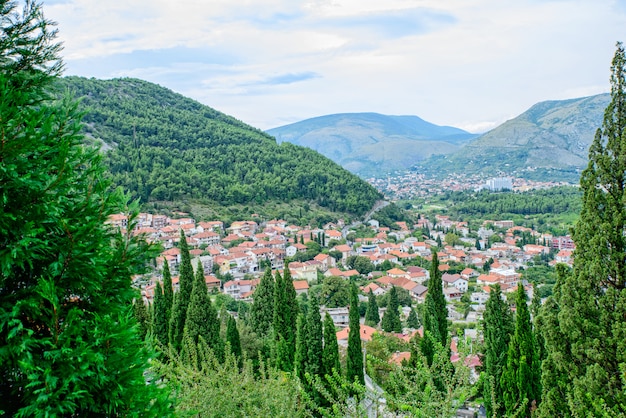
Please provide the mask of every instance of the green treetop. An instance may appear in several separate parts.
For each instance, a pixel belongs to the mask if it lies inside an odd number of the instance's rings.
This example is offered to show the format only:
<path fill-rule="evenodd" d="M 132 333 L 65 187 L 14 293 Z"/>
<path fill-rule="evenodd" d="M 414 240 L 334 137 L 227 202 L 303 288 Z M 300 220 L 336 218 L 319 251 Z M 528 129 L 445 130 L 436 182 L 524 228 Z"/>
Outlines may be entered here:
<path fill-rule="evenodd" d="M 183 338 L 189 343 L 197 344 L 201 336 L 220 359 L 223 355 L 223 342 L 220 336 L 220 324 L 217 316 L 217 312 L 210 299 L 204 278 L 204 273 L 202 267 L 199 261 L 185 321 Z"/>
<path fill-rule="evenodd" d="M 379 310 L 377 305 L 376 298 L 371 289 L 370 290 L 368 296 L 368 302 L 367 309 L 365 317 L 365 324 L 369 326 L 376 327 L 380 321 Z"/>
<path fill-rule="evenodd" d="M 506 366 L 502 372 L 500 385 L 506 411 L 509 416 L 518 415 L 522 410 L 524 415 L 529 415 L 531 408 L 539 404 L 541 394 L 540 373 L 541 367 L 536 342 L 532 328 L 526 295 L 523 285 L 519 282 L 515 299 L 516 303 L 515 330 L 509 343 L 506 362 Z"/>
<path fill-rule="evenodd" d="M 259 335 L 264 336 L 268 334 L 271 327 L 274 315 L 274 280 L 270 268 L 267 268 L 260 281 L 259 285 L 256 289 L 253 296 L 254 300 L 251 308 L 250 317 L 250 322 L 253 330 Z"/>
<path fill-rule="evenodd" d="M 230 345 L 230 350 L 237 358 L 241 358 L 242 354 L 242 349 L 241 345 L 239 332 L 237 328 L 236 320 L 230 315 L 229 316 L 226 334 L 226 340 Z"/>
<path fill-rule="evenodd" d="M 181 262 L 179 270 L 179 290 L 174 301 L 170 320 L 169 333 L 169 337 L 170 343 L 175 350 L 180 350 L 187 313 L 194 280 L 194 275 L 188 245 L 182 228 L 180 234 L 179 246 L 181 253 Z"/>
<path fill-rule="evenodd" d="M 491 289 L 484 314 L 484 341 L 485 345 L 484 362 L 484 368 L 486 377 L 483 395 L 487 412 L 487 416 L 503 416 L 505 408 L 502 390 L 500 382 L 503 371 L 506 366 L 508 346 L 511 335 L 513 332 L 513 322 L 510 308 L 507 303 L 503 300 L 500 285 L 496 284 Z"/>
<path fill-rule="evenodd" d="M 346 376 L 348 381 L 352 382 L 356 381 L 361 384 L 364 384 L 363 356 L 360 335 L 360 317 L 358 307 L 358 298 L 356 285 L 352 284 L 350 287 L 349 323 L 349 329 L 347 355 Z"/>
<path fill-rule="evenodd" d="M 324 319 L 324 337 L 323 360 L 323 375 L 333 375 L 333 368 L 339 374 L 341 374 L 341 367 L 339 359 L 338 344 L 334 322 L 327 312 Z"/>
<path fill-rule="evenodd" d="M 581 177 L 580 184 L 583 192 L 581 213 L 573 232 L 573 238 L 576 244 L 573 273 L 562 273 L 562 280 L 555 285 L 555 296 L 544 305 L 545 323 L 558 325 L 554 330 L 542 328 L 546 343 L 547 353 L 545 379 L 552 383 L 543 390 L 550 393 L 550 401 L 540 407 L 540 416 L 555 416 L 564 412 L 558 410 L 564 403 L 553 403 L 558 398 L 567 400 L 565 414 L 579 416 L 622 416 L 626 414 L 626 388 L 624 374 L 626 363 L 625 317 L 626 313 L 626 233 L 626 78 L 626 59 L 623 45 L 618 42 L 611 66 L 611 100 L 605 111 L 602 127 L 598 129 L 589 150 L 589 162 Z"/>
<path fill-rule="evenodd" d="M 381 325 L 383 330 L 387 332 L 396 332 L 398 333 L 402 331 L 402 326 L 399 315 L 399 306 L 396 287 L 392 286 L 391 290 L 389 292 L 389 299 L 386 310 L 383 317 Z"/>
<path fill-rule="evenodd" d="M 61 46 L 54 41 L 56 32 L 43 15 L 40 3 L 28 0 L 21 2 L 1 0 L 0 5 L 0 187 L 0 384 L 0 410 L 7 416 L 168 416 L 159 388 L 147 382 L 149 354 L 137 333 L 137 325 L 132 313 L 132 301 L 140 295 L 131 285 L 131 276 L 145 272 L 146 264 L 158 253 L 155 248 L 130 232 L 136 224 L 137 205 L 127 206 L 127 199 L 119 191 L 111 193 L 99 151 L 85 145 L 85 138 L 81 133 L 81 117 L 71 99 L 51 101 L 48 93 L 63 66 L 58 55 Z M 122 231 L 107 224 L 109 216 L 120 211 L 130 212 L 128 230 Z"/>
<path fill-rule="evenodd" d="M 307 321 L 304 315 L 300 314 L 297 319 L 296 346 L 296 350 L 294 358 L 294 368 L 295 374 L 299 379 L 301 383 L 306 387 L 306 382 L 307 383 L 305 375 L 307 371 L 308 357 L 308 346 L 307 348 L 308 336 Z"/>
<path fill-rule="evenodd" d="M 445 297 L 443 293 L 442 280 L 442 274 L 439 270 L 439 263 L 436 251 L 432 251 L 432 261 L 430 271 L 430 277 L 428 283 L 428 291 L 425 302 L 424 326 L 424 330 L 430 332 L 433 338 L 440 343 L 443 347 L 447 347 L 448 333 L 447 310 Z"/>
<path fill-rule="evenodd" d="M 411 307 L 407 320 L 407 327 L 415 329 L 418 329 L 420 325 L 415 309 Z"/>

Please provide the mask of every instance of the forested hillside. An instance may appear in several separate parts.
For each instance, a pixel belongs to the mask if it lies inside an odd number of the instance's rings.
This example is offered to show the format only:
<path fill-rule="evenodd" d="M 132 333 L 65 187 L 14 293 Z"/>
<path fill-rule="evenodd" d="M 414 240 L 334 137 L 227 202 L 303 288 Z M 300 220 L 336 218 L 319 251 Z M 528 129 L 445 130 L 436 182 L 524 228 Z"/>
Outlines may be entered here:
<path fill-rule="evenodd" d="M 314 151 L 287 143 L 278 145 L 272 137 L 229 116 L 155 84 L 136 79 L 99 80 L 74 77 L 60 79 L 61 84 L 81 100 L 81 109 L 87 112 L 84 119 L 87 136 L 104 141 L 107 151 L 106 161 L 114 182 L 145 202 L 190 199 L 206 203 L 260 205 L 270 202 L 288 202 L 294 199 L 309 201 L 336 212 L 347 212 L 358 215 L 365 213 L 381 195 L 370 185 Z"/>

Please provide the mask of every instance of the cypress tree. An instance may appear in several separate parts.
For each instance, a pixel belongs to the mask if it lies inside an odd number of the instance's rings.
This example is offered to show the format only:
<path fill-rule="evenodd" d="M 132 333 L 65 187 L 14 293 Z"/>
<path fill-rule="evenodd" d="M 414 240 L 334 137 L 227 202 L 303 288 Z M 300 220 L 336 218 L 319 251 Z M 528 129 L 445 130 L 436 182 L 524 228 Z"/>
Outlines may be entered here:
<path fill-rule="evenodd" d="M 169 318 L 165 318 L 164 294 L 161 286 L 161 282 L 157 281 L 155 289 L 153 308 L 152 331 L 157 344 L 159 344 L 163 347 L 167 347 L 168 341 L 167 329 L 169 322 Z"/>
<path fill-rule="evenodd" d="M 148 309 L 142 298 L 136 298 L 133 303 L 133 309 L 134 315 L 139 327 L 138 330 L 140 338 L 144 339 L 146 336 L 150 327 L 150 317 Z"/>
<path fill-rule="evenodd" d="M 242 351 L 239 332 L 237 328 L 236 320 L 230 315 L 229 316 L 226 334 L 226 340 L 230 345 L 230 349 L 233 354 L 239 359 L 240 359 L 242 355 Z"/>
<path fill-rule="evenodd" d="M 163 268 L 163 284 L 162 282 L 163 298 L 164 316 L 166 319 L 166 336 L 169 336 L 169 322 L 171 318 L 171 313 L 173 305 L 173 298 L 174 300 L 173 292 L 172 279 L 169 267 L 169 263 L 165 260 Z"/>
<path fill-rule="evenodd" d="M 274 313 L 274 279 L 271 272 L 271 268 L 267 268 L 259 284 L 254 293 L 253 299 L 254 298 L 250 314 L 250 322 L 253 330 L 260 336 L 264 336 L 268 335 L 272 324 Z"/>
<path fill-rule="evenodd" d="M 274 292 L 274 317 L 273 321 L 274 337 L 274 356 L 276 367 L 284 371 L 293 371 L 295 348 L 295 340 L 297 316 L 293 314 L 292 303 L 298 304 L 295 298 L 291 298 L 290 286 L 293 290 L 293 284 L 290 278 L 282 277 L 279 272 L 276 272 Z M 285 269 L 287 275 L 288 269 Z"/>
<path fill-rule="evenodd" d="M 358 299 L 356 286 L 353 283 L 350 287 L 349 325 L 349 329 L 347 355 L 346 376 L 349 382 L 357 382 L 364 385 L 363 356 L 360 335 L 360 317 L 358 309 Z"/>
<path fill-rule="evenodd" d="M 196 273 L 184 326 L 183 338 L 190 343 L 197 344 L 201 335 L 207 344 L 216 354 L 220 359 L 223 355 L 223 342 L 220 336 L 220 326 L 217 315 L 217 311 L 211 302 L 206 285 L 202 268 L 199 265 Z"/>
<path fill-rule="evenodd" d="M 379 311 L 377 303 L 376 298 L 371 289 L 370 288 L 368 296 L 368 304 L 365 317 L 365 324 L 369 326 L 376 327 L 380 321 Z"/>
<path fill-rule="evenodd" d="M 188 245 L 184 233 L 181 228 L 179 245 L 181 253 L 181 262 L 179 272 L 179 289 L 178 294 L 174 301 L 170 320 L 169 333 L 169 339 L 172 346 L 176 351 L 180 351 L 187 313 L 194 281 L 194 275 Z"/>
<path fill-rule="evenodd" d="M 507 303 L 503 300 L 500 285 L 496 284 L 491 289 L 484 314 L 483 321 L 485 350 L 484 357 L 484 368 L 486 376 L 483 392 L 487 416 L 503 416 L 505 409 L 503 394 L 500 381 L 503 371 L 506 366 L 509 341 L 513 331 L 513 322 L 510 308 Z"/>
<path fill-rule="evenodd" d="M 439 263 L 436 251 L 432 250 L 432 261 L 430 271 L 430 276 L 428 284 L 428 291 L 425 302 L 424 330 L 429 331 L 434 339 L 444 347 L 447 347 L 448 335 L 447 310 L 445 297 L 443 293 L 442 280 L 442 275 L 439 269 Z"/>
<path fill-rule="evenodd" d="M 333 375 L 333 368 L 339 374 L 341 374 L 341 368 L 335 326 L 333 321 L 329 314 L 326 312 L 324 323 L 324 335 L 323 362 L 323 375 Z"/>
<path fill-rule="evenodd" d="M 418 329 L 420 325 L 419 320 L 417 316 L 416 311 L 411 307 L 407 320 L 407 327 L 415 329 Z"/>
<path fill-rule="evenodd" d="M 519 282 L 516 297 L 515 331 L 509 342 L 506 365 L 501 377 L 501 387 L 504 401 L 504 405 L 509 416 L 513 415 L 517 411 L 525 411 L 529 416 L 531 405 L 538 405 L 540 401 L 541 387 L 540 380 L 541 376 L 539 359 L 536 342 L 532 329 L 526 294 L 523 286 Z"/>
<path fill-rule="evenodd" d="M 81 132 L 81 117 L 76 104 L 67 96 L 62 100 L 52 100 L 51 92 L 63 66 L 59 57 L 60 45 L 55 42 L 56 30 L 44 17 L 40 3 L 28 1 L 0 1 L 0 129 L 2 141 L 0 148 L 0 309 L 0 408 L 6 416 L 116 416 L 127 415 L 166 416 L 159 388 L 145 379 L 150 354 L 137 334 L 137 324 L 132 313 L 132 302 L 140 293 L 131 287 L 131 276 L 145 272 L 145 266 L 158 253 L 156 248 L 130 233 L 135 224 L 138 204 L 129 204 L 121 192 L 111 192 L 100 150 L 90 147 Z M 121 210 L 129 213 L 128 230 L 123 231 L 108 224 L 108 217 Z"/>
<path fill-rule="evenodd" d="M 314 293 L 312 294 L 310 300 L 310 306 L 307 317 L 307 336 L 308 340 L 307 344 L 308 354 L 307 372 L 311 375 L 321 375 L 323 371 L 323 331 L 318 300 Z"/>
<path fill-rule="evenodd" d="M 297 298 L 297 294 L 294 287 L 292 278 L 289 270 L 287 267 L 284 271 L 283 283 L 285 287 L 285 300 L 286 306 L 285 315 L 286 313 L 285 322 L 287 326 L 285 330 L 285 335 L 290 351 L 291 355 L 290 357 L 292 363 L 293 361 L 293 356 L 295 352 L 295 345 L 296 323 L 299 312 L 299 308 Z"/>
<path fill-rule="evenodd" d="M 611 66 L 611 100 L 605 111 L 602 126 L 598 129 L 589 150 L 589 162 L 581 177 L 580 184 L 583 192 L 581 213 L 573 232 L 575 244 L 573 272 L 564 274 L 561 283 L 557 282 L 555 296 L 547 301 L 546 323 L 557 325 L 555 329 L 543 328 L 550 374 L 543 377 L 551 382 L 552 387 L 543 387 L 549 393 L 552 401 L 540 407 L 540 415 L 547 416 L 563 413 L 553 409 L 555 397 L 567 399 L 567 414 L 578 416 L 620 416 L 626 414 L 626 380 L 623 375 L 626 368 L 626 343 L 624 321 L 626 314 L 626 238 L 624 232 L 626 228 L 626 91 L 626 59 L 623 44 L 618 42 Z"/>
<path fill-rule="evenodd" d="M 396 287 L 392 286 L 391 290 L 389 292 L 389 299 L 387 304 L 387 308 L 384 314 L 381 325 L 383 330 L 387 332 L 402 332 L 402 326 L 399 315 L 399 304 L 398 300 Z"/>
<path fill-rule="evenodd" d="M 307 319 L 301 314 L 299 314 L 297 321 L 296 350 L 294 358 L 294 368 L 295 374 L 299 379 L 302 385 L 307 386 L 307 381 L 305 375 L 307 371 L 308 359 L 308 350 L 307 343 L 309 339 L 307 325 Z"/>

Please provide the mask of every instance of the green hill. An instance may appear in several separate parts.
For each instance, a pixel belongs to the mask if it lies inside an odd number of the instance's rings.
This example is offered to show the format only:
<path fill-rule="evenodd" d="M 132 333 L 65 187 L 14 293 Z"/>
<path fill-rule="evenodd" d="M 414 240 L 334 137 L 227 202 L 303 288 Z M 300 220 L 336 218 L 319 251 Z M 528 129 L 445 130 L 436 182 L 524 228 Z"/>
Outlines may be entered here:
<path fill-rule="evenodd" d="M 312 205 L 329 211 L 363 215 L 381 196 L 373 187 L 318 153 L 289 143 L 277 144 L 274 138 L 233 118 L 158 85 L 136 79 L 99 80 L 74 77 L 60 79 L 61 86 L 67 88 L 82 101 L 80 105 L 85 111 L 85 133 L 90 137 L 103 142 L 108 166 L 114 183 L 123 187 L 144 202 L 176 202 L 183 201 L 218 207 L 237 205 L 244 207 L 251 213 L 268 205 L 292 205 L 296 201 L 307 206 Z"/>
<path fill-rule="evenodd" d="M 391 116 L 374 113 L 345 113 L 322 116 L 275 128 L 267 131 L 270 135 L 275 136 L 278 142 L 289 142 L 311 148 L 330 158 L 345 168 L 362 176 L 383 176 L 390 172 L 407 169 L 416 163 L 434 154 L 447 154 L 459 149 L 463 143 L 476 136 L 458 128 L 434 125 L 416 116 Z"/>
<path fill-rule="evenodd" d="M 580 170 L 586 166 L 588 158 L 588 150 L 597 129 L 601 126 L 604 111 L 610 100 L 608 93 L 594 96 L 567 100 L 542 102 L 535 105 L 525 112 L 468 143 L 460 150 L 451 154 L 435 157 L 421 164 L 424 170 L 440 173 L 474 173 L 495 174 L 499 172 L 533 178 L 568 179 L 577 181 Z"/>

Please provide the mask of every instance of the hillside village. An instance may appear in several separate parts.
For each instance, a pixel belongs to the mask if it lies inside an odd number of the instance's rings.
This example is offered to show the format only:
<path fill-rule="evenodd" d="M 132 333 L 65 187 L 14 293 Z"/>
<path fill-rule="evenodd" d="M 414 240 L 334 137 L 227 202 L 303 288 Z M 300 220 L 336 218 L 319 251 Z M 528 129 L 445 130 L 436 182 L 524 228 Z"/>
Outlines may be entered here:
<path fill-rule="evenodd" d="M 399 221 L 396 229 L 381 227 L 374 219 L 364 228 L 372 237 L 356 238 L 355 230 L 347 230 L 342 220 L 313 229 L 290 225 L 282 220 L 259 221 L 247 220 L 234 222 L 226 228 L 222 221 L 198 222 L 182 213 L 172 218 L 164 215 L 141 213 L 131 233 L 144 235 L 149 241 L 161 243 L 163 250 L 151 275 L 137 278 L 136 285 L 141 288 L 145 302 L 150 303 L 164 263 L 168 262 L 175 291 L 178 285 L 178 270 L 181 260 L 178 242 L 183 233 L 189 246 L 194 268 L 200 264 L 204 270 L 207 287 L 213 293 L 221 292 L 239 301 L 253 302 L 255 289 L 265 268 L 282 271 L 288 267 L 297 294 L 307 293 L 311 287 L 322 284 L 327 277 L 338 277 L 361 284 L 362 300 L 366 300 L 370 289 L 376 297 L 385 294 L 393 286 L 406 290 L 415 304 L 423 303 L 428 291 L 429 269 L 433 247 L 437 250 L 445 297 L 448 303 L 448 319 L 454 324 L 461 324 L 466 338 L 474 339 L 481 338 L 478 326 L 492 285 L 499 284 L 504 294 L 512 294 L 521 280 L 531 301 L 535 288 L 524 279 L 524 270 L 538 258 L 550 258 L 550 266 L 559 263 L 572 264 L 573 241 L 570 237 L 541 234 L 531 229 L 514 225 L 512 221 L 486 221 L 482 227 L 472 233 L 465 222 L 457 222 L 438 214 L 432 221 L 421 217 L 413 226 Z M 321 308 L 330 314 L 338 328 L 348 326 L 348 307 Z M 359 255 L 371 263 L 371 270 L 361 273 L 348 263 L 355 260 Z M 128 217 L 122 213 L 110 217 L 111 224 L 124 230 L 128 227 Z M 456 246 L 446 245 L 446 234 L 452 231 L 461 238 Z M 376 329 L 362 325 L 362 339 L 367 342 Z M 409 339 L 416 330 L 406 328 L 401 338 Z M 533 237 L 535 243 L 520 244 L 524 235 Z M 337 332 L 340 343 L 347 338 L 347 330 Z M 410 310 L 407 306 L 403 311 L 404 319 Z M 381 308 L 381 318 L 386 308 Z"/>

